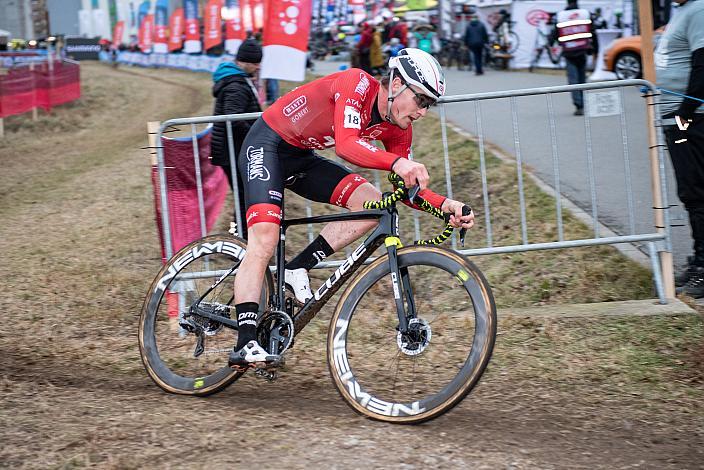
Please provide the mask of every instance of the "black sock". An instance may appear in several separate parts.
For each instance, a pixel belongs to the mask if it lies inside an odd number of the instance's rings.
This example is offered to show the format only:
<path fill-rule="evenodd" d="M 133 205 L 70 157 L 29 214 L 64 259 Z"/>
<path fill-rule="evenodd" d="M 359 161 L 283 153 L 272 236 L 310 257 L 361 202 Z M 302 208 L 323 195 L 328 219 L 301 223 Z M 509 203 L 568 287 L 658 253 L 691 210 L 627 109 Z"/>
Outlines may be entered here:
<path fill-rule="evenodd" d="M 256 339 L 256 324 L 259 305 L 254 302 L 244 302 L 246 303 L 236 304 L 235 307 L 237 315 L 238 327 L 238 337 L 236 350 L 240 349 L 250 341 Z"/>
<path fill-rule="evenodd" d="M 317 264 L 325 259 L 334 253 L 334 251 L 322 235 L 319 235 L 314 241 L 290 262 L 286 265 L 286 269 L 292 270 L 294 269 L 305 268 L 308 272 Z"/>

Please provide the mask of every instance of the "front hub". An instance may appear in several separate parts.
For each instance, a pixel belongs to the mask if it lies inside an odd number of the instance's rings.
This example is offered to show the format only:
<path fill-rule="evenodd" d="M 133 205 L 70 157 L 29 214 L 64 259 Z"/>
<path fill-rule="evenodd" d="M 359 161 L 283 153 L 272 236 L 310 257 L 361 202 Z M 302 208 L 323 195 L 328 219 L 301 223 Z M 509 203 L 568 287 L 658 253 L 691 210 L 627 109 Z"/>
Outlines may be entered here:
<path fill-rule="evenodd" d="M 409 321 L 408 328 L 408 332 L 404 334 L 400 332 L 397 333 L 397 344 L 400 350 L 405 354 L 411 356 L 417 355 L 423 352 L 430 343 L 432 333 L 430 325 L 427 321 L 418 318 L 414 318 Z"/>

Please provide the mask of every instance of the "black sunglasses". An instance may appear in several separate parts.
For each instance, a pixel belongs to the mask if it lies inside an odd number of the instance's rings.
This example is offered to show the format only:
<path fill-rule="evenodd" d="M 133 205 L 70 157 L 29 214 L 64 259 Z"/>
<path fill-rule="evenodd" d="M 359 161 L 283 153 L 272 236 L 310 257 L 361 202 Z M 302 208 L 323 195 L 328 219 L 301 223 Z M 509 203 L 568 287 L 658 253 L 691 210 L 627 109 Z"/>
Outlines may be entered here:
<path fill-rule="evenodd" d="M 409 86 L 406 87 L 414 94 L 415 98 L 414 98 L 416 103 L 419 108 L 427 109 L 437 104 L 437 100 L 434 99 L 424 94 L 418 93 Z"/>

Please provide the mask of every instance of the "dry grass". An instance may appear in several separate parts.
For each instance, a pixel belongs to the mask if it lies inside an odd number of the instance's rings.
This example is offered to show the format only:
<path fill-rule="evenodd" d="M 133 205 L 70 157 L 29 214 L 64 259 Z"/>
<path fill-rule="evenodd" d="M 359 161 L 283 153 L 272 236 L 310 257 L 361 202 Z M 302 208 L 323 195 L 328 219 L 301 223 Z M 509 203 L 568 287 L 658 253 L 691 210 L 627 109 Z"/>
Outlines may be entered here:
<path fill-rule="evenodd" d="M 136 334 L 137 320 L 145 290 L 159 266 L 160 255 L 155 229 L 148 161 L 145 122 L 180 116 L 211 114 L 210 77 L 186 72 L 112 68 L 83 63 L 83 98 L 77 104 L 61 107 L 33 124 L 24 116 L 7 119 L 5 140 L 0 141 L 0 238 L 5 319 L 0 326 L 0 439 L 0 465 L 15 468 L 123 468 L 170 467 L 222 468 L 261 462 L 261 441 L 276 454 L 279 464 L 297 468 L 312 464 L 324 467 L 396 467 L 400 466 L 478 468 L 626 468 L 644 462 L 658 468 L 696 468 L 704 460 L 702 349 L 701 317 L 531 320 L 502 320 L 495 355 L 481 384 L 454 412 L 433 423 L 411 429 L 378 425 L 355 417 L 337 397 L 327 377 L 323 342 L 330 306 L 305 330 L 282 379 L 270 386 L 249 376 L 227 391 L 206 400 L 188 400 L 162 393 L 147 379 L 139 359 Z M 497 300 L 504 306 L 642 298 L 651 295 L 649 273 L 609 248 L 481 257 L 476 260 L 492 282 Z M 515 171 L 492 158 L 489 163 L 496 240 L 517 241 Z M 461 199 L 477 204 L 479 183 L 476 147 L 451 133 L 451 151 L 455 189 Z M 539 241 L 555 238 L 551 202 L 529 185 L 530 240 Z M 429 118 L 419 131 L 416 156 L 438 174 L 438 124 Z M 291 197 L 288 206 L 293 214 L 302 212 L 301 200 Z M 588 229 L 571 220 L 568 238 Z M 292 248 L 303 246 L 305 234 L 292 233 Z M 471 245 L 481 246 L 481 217 Z M 236 452 L 229 445 L 239 439 Z M 219 228 L 228 226 L 224 215 Z"/>

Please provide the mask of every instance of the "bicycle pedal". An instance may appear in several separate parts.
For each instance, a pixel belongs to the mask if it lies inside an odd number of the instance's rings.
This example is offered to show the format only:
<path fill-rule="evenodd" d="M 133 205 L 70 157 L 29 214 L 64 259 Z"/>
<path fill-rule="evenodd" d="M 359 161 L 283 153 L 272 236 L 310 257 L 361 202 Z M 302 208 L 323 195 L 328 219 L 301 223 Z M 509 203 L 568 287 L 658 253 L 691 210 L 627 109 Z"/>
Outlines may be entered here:
<path fill-rule="evenodd" d="M 255 371 L 255 375 L 258 377 L 265 379 L 270 382 L 274 381 L 278 378 L 278 374 L 276 370 L 269 370 L 261 368 L 256 368 Z"/>

